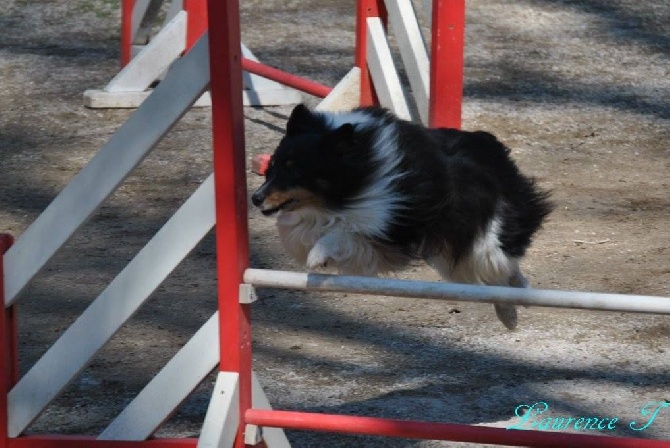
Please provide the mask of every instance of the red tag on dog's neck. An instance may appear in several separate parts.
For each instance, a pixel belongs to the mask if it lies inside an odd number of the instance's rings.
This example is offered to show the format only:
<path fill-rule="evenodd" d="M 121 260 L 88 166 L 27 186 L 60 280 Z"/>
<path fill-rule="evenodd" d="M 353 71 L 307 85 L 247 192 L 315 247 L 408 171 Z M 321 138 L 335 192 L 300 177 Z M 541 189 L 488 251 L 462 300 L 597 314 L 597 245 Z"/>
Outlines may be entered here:
<path fill-rule="evenodd" d="M 268 168 L 271 157 L 269 154 L 258 154 L 252 158 L 252 163 L 251 168 L 252 172 L 259 175 L 264 176 Z"/>

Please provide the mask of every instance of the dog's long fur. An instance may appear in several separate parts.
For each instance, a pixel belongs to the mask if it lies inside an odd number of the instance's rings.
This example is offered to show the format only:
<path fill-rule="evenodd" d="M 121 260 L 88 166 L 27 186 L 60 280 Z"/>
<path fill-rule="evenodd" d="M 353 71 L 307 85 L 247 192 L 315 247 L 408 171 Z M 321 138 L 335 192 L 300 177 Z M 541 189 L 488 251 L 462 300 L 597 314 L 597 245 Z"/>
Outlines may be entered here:
<path fill-rule="evenodd" d="M 400 119 L 383 108 L 361 108 L 345 113 L 314 112 L 301 105 L 295 108 L 287 124 L 287 131 L 271 159 L 265 182 L 253 195 L 252 200 L 267 216 L 278 211 L 277 224 L 281 241 L 289 254 L 309 269 L 331 266 L 345 274 L 374 275 L 400 270 L 414 259 L 424 259 L 448 281 L 481 284 L 526 287 L 527 283 L 519 268 L 519 261 L 530 244 L 532 237 L 551 210 L 548 194 L 536 188 L 534 181 L 522 175 L 510 156 L 509 149 L 487 132 L 468 132 L 452 129 L 429 129 Z M 516 308 L 511 305 L 495 305 L 498 317 L 511 330 L 517 325 Z"/>

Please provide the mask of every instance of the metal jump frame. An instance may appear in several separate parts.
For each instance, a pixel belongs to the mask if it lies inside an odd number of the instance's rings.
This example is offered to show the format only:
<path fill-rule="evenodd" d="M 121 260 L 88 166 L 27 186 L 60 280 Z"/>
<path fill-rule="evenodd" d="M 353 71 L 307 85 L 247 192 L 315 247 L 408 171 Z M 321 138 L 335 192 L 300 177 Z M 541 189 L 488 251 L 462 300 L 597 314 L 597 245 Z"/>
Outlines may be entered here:
<path fill-rule="evenodd" d="M 255 409 L 252 404 L 250 297 L 241 293 L 255 286 L 347 292 L 481 302 L 502 302 L 546 306 L 670 314 L 670 303 L 667 298 L 535 290 L 308 274 L 249 269 L 249 261 L 244 131 L 242 104 L 242 68 L 249 69 L 240 52 L 239 4 L 237 0 L 210 1 L 207 7 L 212 104 L 219 323 L 220 373 L 232 375 L 237 378 L 237 392 L 233 406 L 237 411 L 230 427 L 222 424 L 223 430 L 235 432 L 228 437 L 236 448 L 257 444 L 249 436 L 255 426 L 412 438 L 539 447 L 670 447 L 670 442 L 638 439 L 531 431 L 509 431 L 504 429 L 445 423 L 432 423 L 376 418 Z M 464 0 L 432 0 L 432 45 L 430 75 L 429 122 L 431 126 L 460 127 L 465 11 Z M 199 439 L 152 439 L 140 441 L 99 440 L 85 436 L 31 435 L 8 436 L 7 393 L 18 380 L 17 336 L 14 304 L 10 301 L 0 316 L 3 370 L 0 376 L 0 447 L 34 448 L 59 447 L 195 447 Z M 356 64 L 361 70 L 361 105 L 375 104 L 378 99 L 369 74 L 366 60 L 367 18 L 378 17 L 385 25 L 388 13 L 382 0 L 358 0 L 357 12 Z M 283 72 L 256 67 L 267 75 L 292 86 L 324 96 L 329 90 Z M 0 253 L 4 254 L 11 247 L 13 240 L 9 235 L 0 235 Z M 0 257 L 0 296 L 4 303 L 3 264 Z M 123 0 L 128 7 L 133 0 Z"/>
<path fill-rule="evenodd" d="M 359 292 L 470 301 L 506 301 L 510 303 L 670 314 L 670 301 L 659 297 L 634 298 L 624 295 L 573 293 L 554 291 L 523 291 L 513 288 L 499 288 L 350 277 L 327 276 L 249 269 L 246 188 L 243 119 L 240 95 L 241 69 L 239 22 L 239 7 L 236 1 L 210 2 L 210 48 L 212 83 L 217 224 L 216 232 L 218 261 L 219 299 L 222 356 L 220 370 L 239 373 L 239 424 L 235 447 L 244 447 L 244 432 L 247 425 L 345 433 L 540 447 L 598 446 L 603 447 L 670 447 L 670 442 L 578 434 L 568 434 L 537 431 L 514 431 L 457 424 L 442 424 L 363 417 L 252 409 L 250 393 L 251 351 L 250 305 L 239 301 L 239 285 L 267 286 L 283 288 Z M 431 126 L 459 128 L 461 123 L 465 0 L 434 0 L 432 6 L 432 37 L 431 50 L 429 121 Z M 366 64 L 367 17 L 380 17 L 384 24 L 387 20 L 387 12 L 383 1 L 359 0 L 357 6 L 356 64 L 361 70 L 361 105 L 375 104 L 377 100 Z"/>

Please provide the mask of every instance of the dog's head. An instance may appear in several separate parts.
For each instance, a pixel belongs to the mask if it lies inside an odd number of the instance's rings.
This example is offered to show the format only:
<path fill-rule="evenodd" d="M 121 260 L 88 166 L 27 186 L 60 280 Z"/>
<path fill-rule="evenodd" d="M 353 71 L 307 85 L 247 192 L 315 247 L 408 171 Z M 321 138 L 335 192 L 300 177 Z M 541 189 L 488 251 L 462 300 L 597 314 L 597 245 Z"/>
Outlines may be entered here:
<path fill-rule="evenodd" d="M 303 105 L 299 105 L 293 111 L 288 121 L 286 134 L 272 156 L 265 175 L 265 182 L 252 196 L 252 203 L 261 209 L 263 214 L 271 215 L 281 210 L 291 211 L 306 207 L 325 208 L 337 206 L 356 188 L 357 182 L 352 182 L 352 178 L 364 176 L 360 171 L 363 167 L 357 165 L 355 150 L 357 143 L 353 124 L 344 124 L 335 129 L 329 129 L 323 115 L 312 112 Z"/>

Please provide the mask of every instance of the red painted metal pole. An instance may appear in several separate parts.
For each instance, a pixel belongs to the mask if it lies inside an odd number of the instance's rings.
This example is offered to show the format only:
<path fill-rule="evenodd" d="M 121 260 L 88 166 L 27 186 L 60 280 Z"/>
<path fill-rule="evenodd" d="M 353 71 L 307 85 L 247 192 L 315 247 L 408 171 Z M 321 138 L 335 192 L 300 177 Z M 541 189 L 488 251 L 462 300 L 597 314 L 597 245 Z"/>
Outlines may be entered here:
<path fill-rule="evenodd" d="M 210 60 L 215 190 L 217 267 L 220 346 L 220 371 L 239 372 L 240 416 L 251 407 L 251 334 L 249 305 L 239 304 L 239 289 L 244 271 L 248 266 L 248 225 L 242 87 L 241 48 L 239 14 L 239 2 L 234 0 L 208 2 Z M 243 448 L 243 422 L 240 423 L 234 447 Z"/>
<path fill-rule="evenodd" d="M 19 364 L 18 341 L 18 329 L 17 306 L 18 305 L 14 304 L 5 310 L 6 319 L 5 317 L 7 347 L 9 356 L 11 363 L 6 366 L 10 371 L 6 373 L 9 376 L 11 388 L 19 381 Z"/>
<path fill-rule="evenodd" d="M 93 436 L 65 435 L 48 434 L 44 435 L 30 435 L 9 439 L 9 448 L 197 448 L 198 438 L 178 438 L 170 439 L 166 438 L 152 439 L 141 441 L 103 440 L 98 440 Z"/>
<path fill-rule="evenodd" d="M 242 58 L 242 68 L 247 71 L 278 82 L 318 97 L 323 98 L 327 96 L 332 90 L 332 88 L 321 84 L 286 72 L 246 58 Z M 190 49 L 195 43 L 204 33 L 207 29 L 208 22 L 207 17 L 207 0 L 184 0 L 184 8 L 187 13 L 187 31 L 186 48 Z"/>
<path fill-rule="evenodd" d="M 13 237 L 8 234 L 0 234 L 0 302 L 2 305 L 2 312 L 0 314 L 0 333 L 2 340 L 0 344 L 0 357 L 2 365 L 0 367 L 0 446 L 4 448 L 8 446 L 8 435 L 7 424 L 8 420 L 7 395 L 12 386 L 16 383 L 18 372 L 17 349 L 15 310 L 14 306 L 7 308 L 5 306 L 4 287 L 4 255 L 13 243 Z"/>
<path fill-rule="evenodd" d="M 187 14 L 186 43 L 186 50 L 188 51 L 207 30 L 208 23 L 207 12 L 207 0 L 184 0 L 183 7 Z"/>
<path fill-rule="evenodd" d="M 356 33 L 355 54 L 355 65 L 360 68 L 361 72 L 360 91 L 360 106 L 369 106 L 379 104 L 367 65 L 367 19 L 370 17 L 380 17 L 385 26 L 387 23 L 387 12 L 383 0 L 357 0 L 357 7 Z"/>
<path fill-rule="evenodd" d="M 433 0 L 432 17 L 432 30 L 430 80 L 429 123 L 430 127 L 440 127 L 461 128 L 461 111 L 463 91 L 464 37 L 465 23 L 465 0 Z"/>
<path fill-rule="evenodd" d="M 122 0 L 121 21 L 120 65 L 123 67 L 129 63 L 132 57 L 132 18 L 135 0 Z"/>
<path fill-rule="evenodd" d="M 245 415 L 246 423 L 264 427 L 274 427 L 298 430 L 306 430 L 352 434 L 372 435 L 433 440 L 444 440 L 485 444 L 511 445 L 543 448 L 547 447 L 558 448 L 588 447 L 611 448 L 670 448 L 670 442 L 666 441 L 614 437 L 606 436 L 539 431 L 515 430 L 459 424 L 436 423 L 338 415 L 252 409 L 247 411 Z"/>
<path fill-rule="evenodd" d="M 302 91 L 321 98 L 326 97 L 332 90 L 332 88 L 310 80 L 303 78 L 246 58 L 242 58 L 242 68 L 249 72 L 278 82 L 285 85 Z"/>

